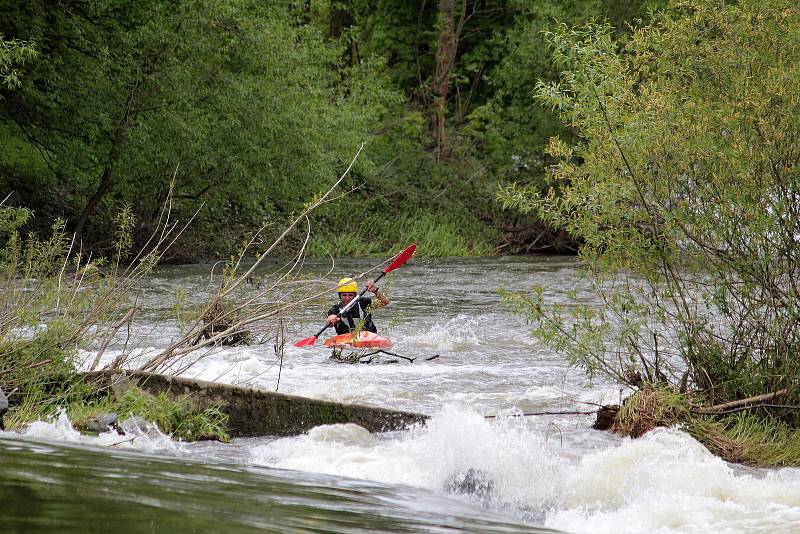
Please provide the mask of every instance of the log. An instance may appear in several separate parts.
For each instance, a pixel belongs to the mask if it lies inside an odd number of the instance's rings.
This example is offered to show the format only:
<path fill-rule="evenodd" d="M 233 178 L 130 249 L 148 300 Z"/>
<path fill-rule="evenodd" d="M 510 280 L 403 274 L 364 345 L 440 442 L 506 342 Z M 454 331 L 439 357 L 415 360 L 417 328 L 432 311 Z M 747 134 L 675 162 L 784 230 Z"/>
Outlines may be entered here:
<path fill-rule="evenodd" d="M 346 404 L 312 399 L 264 390 L 155 374 L 138 371 L 112 371 L 105 370 L 85 373 L 84 378 L 111 392 L 123 390 L 129 384 L 134 384 L 151 394 L 164 392 L 173 397 L 186 395 L 197 409 L 216 407 L 228 416 L 227 429 L 231 437 L 286 436 L 301 434 L 316 426 L 330 424 L 354 423 L 372 432 L 380 432 L 406 429 L 413 424 L 426 421 L 428 416 L 421 414 L 355 404 Z"/>
<path fill-rule="evenodd" d="M 787 390 L 785 388 L 778 391 L 769 393 L 728 402 L 697 410 L 695 410 L 696 413 L 705 414 L 712 414 L 721 412 L 728 409 L 753 404 L 760 403 L 774 399 L 785 394 Z"/>

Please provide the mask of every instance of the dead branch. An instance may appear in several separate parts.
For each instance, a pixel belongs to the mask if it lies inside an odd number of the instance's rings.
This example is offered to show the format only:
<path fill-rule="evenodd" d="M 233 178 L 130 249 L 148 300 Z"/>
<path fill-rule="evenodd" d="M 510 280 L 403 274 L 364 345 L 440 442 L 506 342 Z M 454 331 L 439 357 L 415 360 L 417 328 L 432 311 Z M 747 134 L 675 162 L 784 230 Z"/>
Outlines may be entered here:
<path fill-rule="evenodd" d="M 711 407 L 694 410 L 695 413 L 704 414 L 716 414 L 732 408 L 736 408 L 751 405 L 758 405 L 783 395 L 788 391 L 785 388 L 778 391 L 728 402 L 712 406 Z"/>
<path fill-rule="evenodd" d="M 118 323 L 114 325 L 101 346 L 89 370 L 90 371 L 94 371 L 107 347 L 120 328 L 131 320 L 135 312 L 136 308 L 132 307 Z"/>

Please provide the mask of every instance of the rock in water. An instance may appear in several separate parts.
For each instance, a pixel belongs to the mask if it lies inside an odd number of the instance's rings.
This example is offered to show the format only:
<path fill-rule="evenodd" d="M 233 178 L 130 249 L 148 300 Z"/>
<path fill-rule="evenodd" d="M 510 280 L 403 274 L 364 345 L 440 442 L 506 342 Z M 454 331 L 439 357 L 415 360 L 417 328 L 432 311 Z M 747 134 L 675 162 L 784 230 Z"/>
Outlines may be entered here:
<path fill-rule="evenodd" d="M 110 429 L 114 429 L 119 433 L 121 433 L 117 423 L 117 414 L 113 412 L 101 414 L 90 419 L 86 424 L 86 429 L 93 432 L 101 433 L 109 431 Z"/>
<path fill-rule="evenodd" d="M 469 468 L 457 472 L 449 478 L 445 484 L 445 489 L 448 493 L 474 496 L 482 500 L 488 500 L 491 496 L 494 484 L 491 478 L 486 472 L 473 468 Z"/>

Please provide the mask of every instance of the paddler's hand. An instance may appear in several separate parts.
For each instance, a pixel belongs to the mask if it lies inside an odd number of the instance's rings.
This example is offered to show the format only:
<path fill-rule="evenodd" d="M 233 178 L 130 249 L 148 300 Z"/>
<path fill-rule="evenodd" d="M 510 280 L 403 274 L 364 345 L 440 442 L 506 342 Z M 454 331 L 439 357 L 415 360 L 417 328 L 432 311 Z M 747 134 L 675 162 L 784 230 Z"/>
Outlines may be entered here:
<path fill-rule="evenodd" d="M 339 316 L 335 315 L 336 314 L 332 314 L 327 317 L 327 323 L 330 325 L 334 325 L 340 320 Z"/>
<path fill-rule="evenodd" d="M 373 293 L 377 297 L 377 302 L 373 305 L 375 309 L 383 307 L 388 306 L 390 302 L 384 293 L 380 292 L 380 289 L 376 286 L 372 280 L 367 282 L 367 289 Z"/>

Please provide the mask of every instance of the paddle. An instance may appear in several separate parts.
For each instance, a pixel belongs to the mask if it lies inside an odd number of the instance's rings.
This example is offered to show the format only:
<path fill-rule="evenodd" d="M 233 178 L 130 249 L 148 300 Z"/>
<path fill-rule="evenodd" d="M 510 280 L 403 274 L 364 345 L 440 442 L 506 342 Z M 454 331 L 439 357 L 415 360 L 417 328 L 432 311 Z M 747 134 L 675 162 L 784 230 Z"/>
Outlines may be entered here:
<path fill-rule="evenodd" d="M 389 273 L 405 264 L 413 255 L 416 249 L 416 244 L 412 244 L 397 255 L 390 265 L 386 267 L 378 277 L 374 281 L 375 284 L 384 276 Z M 313 336 L 306 338 L 295 343 L 295 347 L 301 347 L 313 345 L 321 334 L 332 325 L 327 324 Z M 348 311 L 366 292 L 368 288 L 365 288 L 341 310 L 337 316 L 341 317 L 341 315 Z"/>

